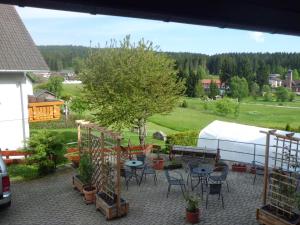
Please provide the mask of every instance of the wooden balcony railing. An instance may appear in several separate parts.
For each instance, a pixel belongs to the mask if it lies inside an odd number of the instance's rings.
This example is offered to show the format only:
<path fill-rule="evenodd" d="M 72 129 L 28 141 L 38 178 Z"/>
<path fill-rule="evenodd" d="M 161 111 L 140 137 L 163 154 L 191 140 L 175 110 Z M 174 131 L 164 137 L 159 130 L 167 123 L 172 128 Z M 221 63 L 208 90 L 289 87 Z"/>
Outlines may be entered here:
<path fill-rule="evenodd" d="M 52 101 L 50 102 L 40 102 L 30 103 L 28 104 L 29 116 L 29 122 L 41 122 L 55 120 L 59 120 L 61 115 L 60 110 L 61 105 L 65 104 L 64 103 L 63 101 Z"/>

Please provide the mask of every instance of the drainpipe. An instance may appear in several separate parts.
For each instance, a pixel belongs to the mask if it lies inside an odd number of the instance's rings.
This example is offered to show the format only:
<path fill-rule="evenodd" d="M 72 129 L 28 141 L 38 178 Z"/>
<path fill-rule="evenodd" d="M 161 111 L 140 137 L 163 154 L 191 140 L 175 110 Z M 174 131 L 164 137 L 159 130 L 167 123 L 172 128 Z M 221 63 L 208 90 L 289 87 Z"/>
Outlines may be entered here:
<path fill-rule="evenodd" d="M 20 95 L 21 105 L 22 121 L 22 125 L 23 141 L 23 146 L 26 147 L 26 135 L 25 120 L 24 106 L 23 95 L 22 83 L 21 81 L 19 82 L 20 88 Z M 24 75 L 26 76 L 25 72 Z"/>

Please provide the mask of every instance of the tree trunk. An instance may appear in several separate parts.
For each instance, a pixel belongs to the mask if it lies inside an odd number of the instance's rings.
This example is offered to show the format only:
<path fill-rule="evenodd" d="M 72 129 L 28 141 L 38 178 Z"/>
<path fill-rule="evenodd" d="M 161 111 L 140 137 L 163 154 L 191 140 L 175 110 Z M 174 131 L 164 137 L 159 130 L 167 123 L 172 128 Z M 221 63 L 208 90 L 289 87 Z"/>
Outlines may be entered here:
<path fill-rule="evenodd" d="M 146 126 L 145 126 L 146 124 L 144 119 L 140 119 L 138 122 L 139 137 L 140 145 L 144 147 L 145 145 L 146 130 Z"/>

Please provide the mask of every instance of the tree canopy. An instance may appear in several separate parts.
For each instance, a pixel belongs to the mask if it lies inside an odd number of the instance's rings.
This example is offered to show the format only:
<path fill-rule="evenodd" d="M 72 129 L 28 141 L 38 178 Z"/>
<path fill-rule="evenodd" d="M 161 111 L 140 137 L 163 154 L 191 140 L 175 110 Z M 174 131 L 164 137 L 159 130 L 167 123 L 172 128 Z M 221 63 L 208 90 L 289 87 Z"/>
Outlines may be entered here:
<path fill-rule="evenodd" d="M 93 50 L 84 63 L 80 73 L 80 77 L 84 85 L 87 99 L 94 112 L 95 119 L 102 125 L 107 126 L 111 126 L 120 129 L 126 127 L 137 126 L 139 129 L 140 144 L 143 145 L 145 136 L 145 125 L 147 118 L 154 114 L 170 112 L 174 108 L 184 91 L 184 82 L 176 76 L 178 71 L 175 68 L 175 61 L 165 54 L 158 53 L 156 47 L 150 42 L 146 42 L 142 40 L 137 43 L 131 43 L 129 36 L 119 43 L 112 41 L 108 48 Z"/>
<path fill-rule="evenodd" d="M 241 78 L 237 76 L 235 76 L 231 78 L 230 83 L 230 93 L 233 98 L 237 98 L 239 101 L 243 98 L 247 97 L 249 94 L 248 84 L 246 79 L 245 78 Z"/>

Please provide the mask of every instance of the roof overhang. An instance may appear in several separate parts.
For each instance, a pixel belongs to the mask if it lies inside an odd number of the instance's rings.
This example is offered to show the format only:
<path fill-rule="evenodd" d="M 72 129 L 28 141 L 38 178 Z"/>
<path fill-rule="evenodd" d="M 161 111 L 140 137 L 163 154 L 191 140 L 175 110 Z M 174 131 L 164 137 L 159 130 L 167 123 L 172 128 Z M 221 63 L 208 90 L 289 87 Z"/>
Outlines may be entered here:
<path fill-rule="evenodd" d="M 160 20 L 168 22 L 176 22 L 203 25 L 214 26 L 222 28 L 232 28 L 261 31 L 271 33 L 277 33 L 295 35 L 300 35 L 300 1 L 290 0 L 245 0 L 241 1 L 233 0 L 220 0 L 198 1 L 191 0 L 181 1 L 173 1 L 167 0 L 163 1 L 153 0 L 98 0 L 66 0 L 62 1 L 58 0 L 45 0 L 41 1 L 31 0 L 0 0 L 0 3 L 43 8 L 99 14 L 132 17 Z"/>

